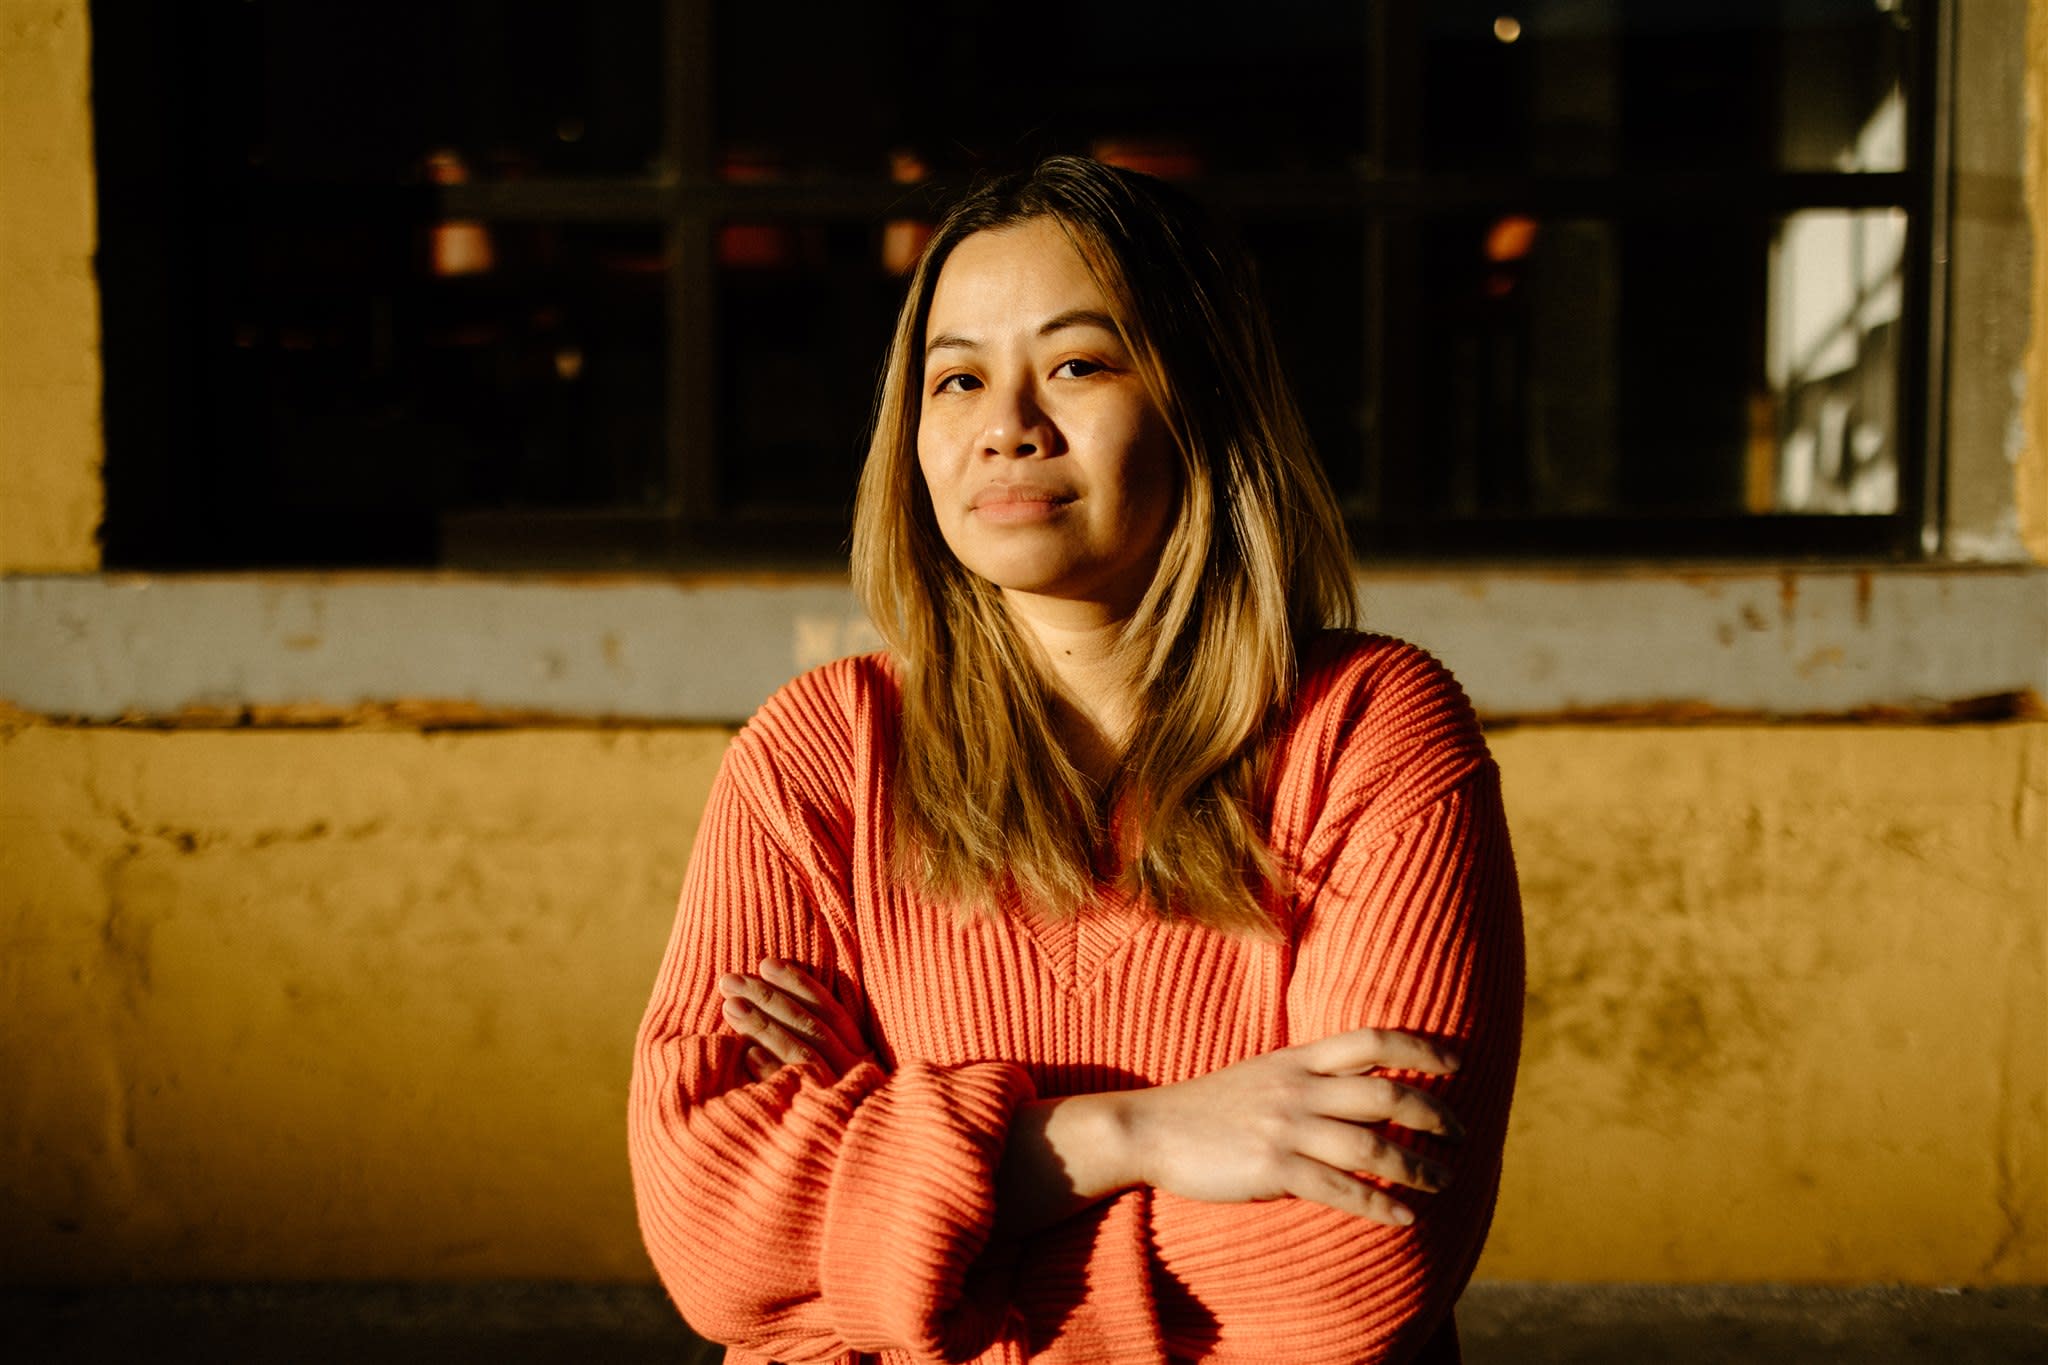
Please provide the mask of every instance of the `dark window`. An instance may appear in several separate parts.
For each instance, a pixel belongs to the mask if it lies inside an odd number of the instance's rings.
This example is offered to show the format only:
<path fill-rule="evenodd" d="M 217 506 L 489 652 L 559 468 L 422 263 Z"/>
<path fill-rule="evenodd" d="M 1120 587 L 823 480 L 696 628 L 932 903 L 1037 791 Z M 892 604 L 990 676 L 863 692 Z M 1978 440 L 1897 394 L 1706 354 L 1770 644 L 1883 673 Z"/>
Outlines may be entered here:
<path fill-rule="evenodd" d="M 909 257 L 945 200 L 979 170 L 1077 150 L 1181 179 L 1235 221 L 1258 258 L 1293 382 L 1367 554 L 1913 555 L 1920 544 L 1934 415 L 1940 10 L 1931 0 L 1398 0 L 1374 4 L 1270 0 L 1255 12 L 1183 3 L 1102 6 L 1039 25 L 1005 4 L 773 6 L 689 1 L 201 0 L 181 6 L 93 6 L 108 444 L 106 562 L 117 567 L 827 562 L 841 551 L 877 371 Z"/>

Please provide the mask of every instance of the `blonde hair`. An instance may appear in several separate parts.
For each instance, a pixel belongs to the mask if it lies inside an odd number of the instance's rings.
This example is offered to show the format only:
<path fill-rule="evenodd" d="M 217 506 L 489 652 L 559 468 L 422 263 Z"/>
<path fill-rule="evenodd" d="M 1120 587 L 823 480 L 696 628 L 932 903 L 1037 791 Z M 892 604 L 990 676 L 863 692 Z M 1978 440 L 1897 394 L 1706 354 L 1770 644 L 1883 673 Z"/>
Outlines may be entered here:
<path fill-rule="evenodd" d="M 1270 739 L 1296 688 L 1298 646 L 1310 632 L 1355 621 L 1349 552 L 1340 513 L 1280 368 L 1248 260 L 1222 243 L 1191 200 L 1146 175 L 1061 156 L 973 190 L 940 224 L 916 267 L 891 343 L 855 510 L 851 568 L 856 593 L 892 653 L 903 695 L 893 844 L 899 861 L 930 894 L 988 910 L 1015 896 L 1048 913 L 1075 914 L 1096 896 L 1101 853 L 1113 855 L 1112 877 L 1161 912 L 1232 931 L 1269 932 L 1284 877 L 1264 840 Z M 970 235 L 1041 219 L 1057 222 L 1089 268 L 1178 447 L 1180 503 L 1151 582 L 1121 639 L 1142 689 L 1138 726 L 1110 788 L 1098 792 L 1069 759 L 1056 729 L 1050 691 L 993 585 L 963 567 L 942 539 L 916 459 L 925 326 L 938 276 L 951 251 Z"/>

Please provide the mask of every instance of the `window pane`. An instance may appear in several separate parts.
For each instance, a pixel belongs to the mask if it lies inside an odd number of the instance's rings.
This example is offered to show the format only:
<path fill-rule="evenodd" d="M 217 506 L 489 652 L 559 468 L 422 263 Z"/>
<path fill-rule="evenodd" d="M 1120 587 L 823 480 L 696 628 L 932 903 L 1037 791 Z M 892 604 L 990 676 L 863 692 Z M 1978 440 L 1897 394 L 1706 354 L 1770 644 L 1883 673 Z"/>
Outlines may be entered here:
<path fill-rule="evenodd" d="M 1898 507 L 1897 392 L 1907 227 L 1904 213 L 1894 210 L 1855 212 L 1824 210 L 1794 214 L 1780 225 L 1771 242 L 1767 366 L 1774 449 L 1770 467 L 1758 469 L 1752 511 L 1890 513 Z"/>
<path fill-rule="evenodd" d="M 725 0 L 716 7 L 718 141 L 728 173 L 788 176 L 886 174 L 891 150 L 906 153 L 933 175 L 1055 151 L 1118 152 L 1169 173 L 1346 169 L 1367 151 L 1366 49 L 1371 5 L 1275 0 L 1260 6 L 1256 22 L 1219 22 L 1183 4 L 1119 4 L 1031 15 L 990 0 L 934 8 L 897 1 L 815 7 L 798 24 L 777 7 Z"/>
<path fill-rule="evenodd" d="M 1291 373 L 1341 497 L 1354 516 L 1387 523 L 1808 513 L 1887 514 L 1898 509 L 1898 330 L 1906 239 L 1903 213 L 1802 212 L 1785 219 L 1539 219 L 1514 213 L 1451 215 L 1371 225 L 1350 234 L 1280 224 L 1254 237 Z M 1348 307 L 1377 325 L 1346 328 L 1337 315 Z"/>
<path fill-rule="evenodd" d="M 1415 46 L 1418 98 L 1391 103 L 1389 165 L 1431 172 L 1602 174 L 1620 171 L 1893 171 L 1906 168 L 1903 98 L 1911 6 L 1903 0 L 1510 0 L 1436 0 L 1426 5 L 1390 7 L 1416 27 L 1389 40 Z"/>
<path fill-rule="evenodd" d="M 875 388 L 905 283 L 889 265 L 907 265 L 921 239 L 918 225 L 909 221 L 880 226 L 768 220 L 724 222 L 716 235 L 719 501 L 740 515 L 843 517 L 851 510 Z"/>
<path fill-rule="evenodd" d="M 1253 254 L 1285 371 L 1321 457 L 1348 515 L 1367 518 L 1375 512 L 1376 468 L 1367 458 L 1378 437 L 1379 393 L 1369 342 L 1379 300 L 1370 282 L 1377 236 L 1358 221 L 1287 220 L 1250 224 L 1241 235 L 1244 246 Z"/>
<path fill-rule="evenodd" d="M 1053 37 L 1023 38 L 1012 6 L 961 4 L 939 13 L 900 4 L 832 7 L 795 26 L 777 9 L 729 1 L 717 7 L 719 148 L 726 173 L 744 176 L 881 175 L 894 148 L 934 174 L 1056 150 L 1090 151 L 1178 175 L 1385 170 L 1394 173 L 1608 174 L 1623 171 L 1811 171 L 1904 169 L 1903 94 L 1913 5 L 1904 0 L 1404 0 L 1350 6 L 1289 0 L 1262 6 L 1258 24 L 1220 23 L 1180 3 L 1135 3 L 1095 9 Z"/>
<path fill-rule="evenodd" d="M 602 5 L 257 1 L 169 6 L 95 5 L 92 16 L 107 446 L 106 561 L 141 566 L 436 563 L 447 511 L 508 506 L 643 506 L 664 496 L 665 263 L 658 224 L 632 230 L 451 220 L 426 181 L 489 171 L 556 174 L 643 165 L 659 124 L 659 0 Z"/>
<path fill-rule="evenodd" d="M 283 182 L 390 184 L 560 176 L 647 174 L 657 159 L 661 126 L 661 0 L 539 0 L 515 5 L 479 0 L 258 0 L 249 4 L 193 6 L 217 43 L 192 45 L 196 80 L 211 83 L 222 151 L 239 151 L 256 175 Z"/>
<path fill-rule="evenodd" d="M 654 506 L 665 492 L 663 441 L 667 259 L 659 227 L 456 223 L 434 228 L 435 234 L 479 232 L 498 245 L 490 270 L 438 280 L 422 292 L 415 358 L 421 420 L 446 432 L 463 450 L 461 465 L 449 470 L 444 508 Z"/>
<path fill-rule="evenodd" d="M 665 284 L 660 230 L 461 223 L 432 226 L 345 219 L 213 225 L 203 255 L 187 260 L 170 319 L 108 309 L 109 553 L 112 562 L 202 565 L 437 562 L 441 516 L 458 508 L 643 505 L 660 497 Z M 150 339 L 158 325 L 176 328 L 173 352 Z"/>

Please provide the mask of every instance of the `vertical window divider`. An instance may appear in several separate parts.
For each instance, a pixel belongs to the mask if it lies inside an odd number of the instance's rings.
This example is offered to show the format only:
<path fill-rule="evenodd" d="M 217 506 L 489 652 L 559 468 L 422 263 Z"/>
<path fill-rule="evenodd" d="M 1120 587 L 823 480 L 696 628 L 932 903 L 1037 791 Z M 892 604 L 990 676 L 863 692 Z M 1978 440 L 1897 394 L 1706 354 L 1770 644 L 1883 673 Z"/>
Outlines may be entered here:
<path fill-rule="evenodd" d="M 1948 551 L 1947 442 L 1949 363 L 1951 230 L 1957 6 L 1949 0 L 1926 0 L 1916 65 L 1917 96 L 1931 116 L 1911 120 L 1915 141 L 1909 158 L 1925 169 L 1915 206 L 1926 240 L 1908 256 L 1910 303 L 1920 313 L 1922 345 L 1909 349 L 1904 359 L 1908 374 L 1901 388 L 1906 401 L 1922 407 L 1917 450 L 1905 452 L 1918 466 L 1902 468 L 1902 491 L 1915 478 L 1922 493 L 1918 552 L 1937 559 Z"/>
<path fill-rule="evenodd" d="M 672 541 L 687 534 L 686 527 L 713 519 L 719 502 L 716 401 L 716 280 L 712 246 L 715 228 L 710 198 L 698 190 L 714 185 L 711 0 L 667 0 L 664 13 L 665 159 L 670 175 L 665 247 L 670 264 L 667 289 L 668 349 L 664 404 L 668 484 L 665 505 Z"/>

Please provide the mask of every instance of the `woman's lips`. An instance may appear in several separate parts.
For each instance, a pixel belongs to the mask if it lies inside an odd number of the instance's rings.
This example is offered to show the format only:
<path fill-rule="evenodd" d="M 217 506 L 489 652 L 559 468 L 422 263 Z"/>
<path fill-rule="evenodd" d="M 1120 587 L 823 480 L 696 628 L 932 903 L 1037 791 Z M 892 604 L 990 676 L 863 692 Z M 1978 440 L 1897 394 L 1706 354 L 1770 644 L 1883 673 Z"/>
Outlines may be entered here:
<path fill-rule="evenodd" d="M 1076 498 L 1073 492 L 1031 485 L 1001 485 L 982 490 L 971 501 L 970 510 L 984 521 L 1000 524 L 1016 524 L 1051 520 Z"/>

